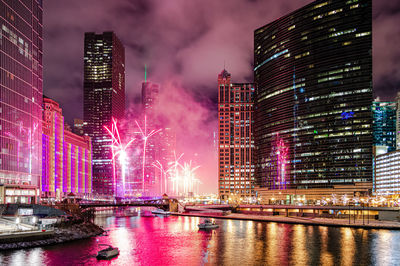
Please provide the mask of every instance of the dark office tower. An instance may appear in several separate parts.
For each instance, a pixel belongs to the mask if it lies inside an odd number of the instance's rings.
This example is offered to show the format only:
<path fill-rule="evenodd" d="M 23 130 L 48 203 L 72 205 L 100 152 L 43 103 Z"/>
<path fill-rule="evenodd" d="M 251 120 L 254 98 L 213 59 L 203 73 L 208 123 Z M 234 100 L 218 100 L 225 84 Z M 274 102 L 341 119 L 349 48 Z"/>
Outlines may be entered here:
<path fill-rule="evenodd" d="M 396 150 L 396 102 L 382 102 L 378 100 L 373 102 L 372 106 L 373 124 L 373 143 L 374 147 L 382 148 L 389 152 Z"/>
<path fill-rule="evenodd" d="M 306 200 L 334 193 L 367 193 L 372 180 L 372 118 L 371 114 L 372 94 L 372 5 L 372 0 L 318 0 L 254 31 L 254 76 L 258 87 L 255 106 L 255 129 L 256 158 L 255 177 L 265 197 L 280 190 L 280 199 L 301 198 Z M 316 188 L 318 193 L 308 190 Z"/>
<path fill-rule="evenodd" d="M 231 83 L 231 74 L 224 69 L 218 76 L 218 107 L 219 129 L 219 144 L 218 148 L 219 160 L 219 179 L 218 183 L 219 198 L 224 201 L 235 202 L 250 202 L 255 194 L 254 191 L 254 167 L 252 158 L 254 149 L 253 134 L 253 115 L 254 93 L 254 84 L 250 83 Z"/>
<path fill-rule="evenodd" d="M 111 151 L 110 149 L 111 139 L 103 126 L 110 126 L 113 117 L 119 120 L 124 117 L 125 105 L 125 61 L 124 48 L 121 42 L 113 32 L 104 32 L 103 34 L 85 33 L 84 62 L 84 111 L 85 133 L 89 135 L 92 139 L 93 163 L 93 187 L 94 193 L 106 195 L 114 195 L 115 186 L 114 182 Z"/>
<path fill-rule="evenodd" d="M 42 1 L 0 0 L 0 203 L 34 203 L 37 198 L 41 174 L 42 108 L 42 18 Z"/>

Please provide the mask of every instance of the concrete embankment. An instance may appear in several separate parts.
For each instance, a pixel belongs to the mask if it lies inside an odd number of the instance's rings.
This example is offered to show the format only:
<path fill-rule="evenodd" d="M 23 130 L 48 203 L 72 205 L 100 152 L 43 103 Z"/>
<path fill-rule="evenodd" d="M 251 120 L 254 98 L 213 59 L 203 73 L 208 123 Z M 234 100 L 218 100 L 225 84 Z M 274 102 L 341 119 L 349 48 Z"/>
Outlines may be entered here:
<path fill-rule="evenodd" d="M 290 224 L 299 224 L 321 226 L 344 227 L 360 228 L 369 229 L 379 229 L 400 230 L 400 222 L 392 221 L 365 220 L 355 219 L 357 220 L 350 219 L 350 221 L 347 219 L 322 218 L 312 217 L 296 217 L 274 216 L 253 215 L 247 214 L 234 213 L 226 215 L 215 215 L 211 213 L 206 214 L 193 212 L 183 213 L 179 213 L 175 212 L 171 215 L 184 216 L 188 216 L 208 218 L 242 220 L 269 222 L 285 223 Z"/>
<path fill-rule="evenodd" d="M 62 227 L 55 228 L 54 230 L 43 232 L 36 231 L 34 232 L 19 233 L 7 235 L 0 235 L 2 237 L 2 241 L 0 241 L 0 250 L 13 249 L 27 248 L 62 243 L 75 240 L 83 239 L 95 236 L 103 233 L 105 231 L 98 226 L 92 223 L 80 223 Z"/>

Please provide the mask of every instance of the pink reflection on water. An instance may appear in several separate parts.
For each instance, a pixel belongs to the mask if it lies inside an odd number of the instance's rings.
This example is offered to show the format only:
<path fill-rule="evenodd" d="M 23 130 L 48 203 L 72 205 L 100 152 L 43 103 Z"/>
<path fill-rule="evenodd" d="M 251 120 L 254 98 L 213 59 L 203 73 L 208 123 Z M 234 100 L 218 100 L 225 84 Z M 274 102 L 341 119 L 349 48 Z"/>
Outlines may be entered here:
<path fill-rule="evenodd" d="M 200 257 L 204 256 L 206 249 L 203 245 L 199 246 L 198 242 L 204 239 L 203 233 L 193 236 L 193 232 L 198 230 L 197 224 L 199 223 L 199 218 L 181 217 L 173 217 L 173 221 L 167 221 L 171 217 L 135 217 L 115 218 L 111 217 L 108 219 L 113 220 L 108 228 L 110 232 L 108 236 L 103 236 L 97 237 L 99 244 L 108 244 L 120 248 L 120 255 L 115 259 L 105 262 L 99 262 L 103 265 L 109 264 L 114 265 L 182 265 L 182 261 L 187 261 L 189 265 L 196 265 Z"/>

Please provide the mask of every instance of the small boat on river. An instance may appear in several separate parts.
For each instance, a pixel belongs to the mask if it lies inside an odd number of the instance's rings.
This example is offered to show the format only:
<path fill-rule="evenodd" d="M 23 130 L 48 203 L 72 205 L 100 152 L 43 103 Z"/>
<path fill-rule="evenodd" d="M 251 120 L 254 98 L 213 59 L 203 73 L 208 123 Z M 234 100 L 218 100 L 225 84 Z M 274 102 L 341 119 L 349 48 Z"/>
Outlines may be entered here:
<path fill-rule="evenodd" d="M 219 227 L 220 226 L 215 223 L 216 222 L 212 222 L 208 219 L 205 219 L 203 222 L 203 223 L 198 224 L 199 229 L 215 229 Z"/>
<path fill-rule="evenodd" d="M 109 259 L 115 257 L 119 255 L 119 249 L 110 245 L 105 244 L 101 244 L 99 245 L 107 246 L 109 246 L 108 247 L 99 251 L 96 257 L 98 259 Z"/>

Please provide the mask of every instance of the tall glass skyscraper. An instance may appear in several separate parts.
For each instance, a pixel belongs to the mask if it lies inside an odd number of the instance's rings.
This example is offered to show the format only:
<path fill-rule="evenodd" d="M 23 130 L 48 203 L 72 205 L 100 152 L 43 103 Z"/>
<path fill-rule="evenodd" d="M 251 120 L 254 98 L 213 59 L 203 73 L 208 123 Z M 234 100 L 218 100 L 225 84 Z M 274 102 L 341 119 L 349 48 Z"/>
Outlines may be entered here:
<path fill-rule="evenodd" d="M 396 150 L 396 102 L 386 102 L 374 101 L 372 105 L 373 123 L 373 141 L 374 146 L 381 146 L 386 147 L 388 152 Z"/>
<path fill-rule="evenodd" d="M 255 81 L 258 85 L 255 104 L 255 125 L 254 129 L 256 150 L 255 177 L 259 186 L 267 190 L 310 189 L 334 189 L 340 186 L 353 187 L 360 185 L 372 186 L 372 118 L 371 114 L 372 94 L 372 0 L 318 0 L 256 30 L 254 34 L 254 69 Z"/>
<path fill-rule="evenodd" d="M 0 0 L 0 148 L 0 202 L 19 202 L 26 203 L 35 202 L 41 174 L 42 106 L 42 17 L 43 9 L 41 0 L 24 1 L 20 0 Z"/>
<path fill-rule="evenodd" d="M 112 142 L 111 138 L 103 126 L 111 126 L 112 117 L 118 120 L 124 118 L 125 106 L 125 59 L 124 48 L 121 42 L 113 32 L 105 32 L 101 34 L 89 33 L 85 33 L 84 62 L 84 111 L 85 133 L 89 135 L 92 139 L 93 163 L 93 192 L 105 195 L 115 195 L 115 188 L 112 161 L 112 156 L 110 146 Z"/>

